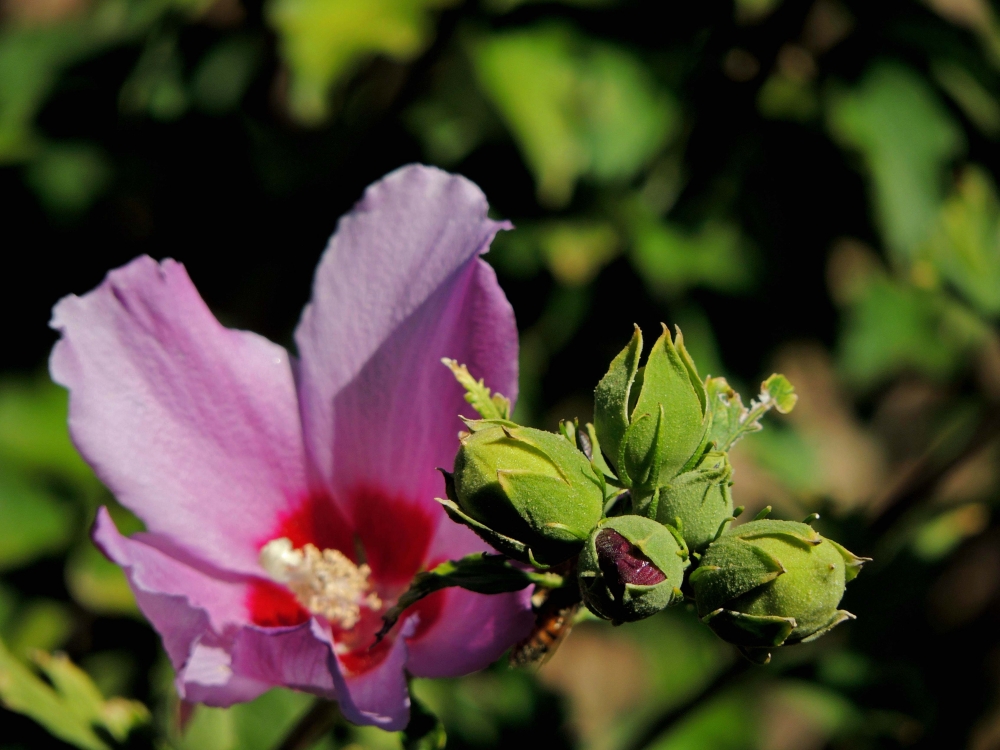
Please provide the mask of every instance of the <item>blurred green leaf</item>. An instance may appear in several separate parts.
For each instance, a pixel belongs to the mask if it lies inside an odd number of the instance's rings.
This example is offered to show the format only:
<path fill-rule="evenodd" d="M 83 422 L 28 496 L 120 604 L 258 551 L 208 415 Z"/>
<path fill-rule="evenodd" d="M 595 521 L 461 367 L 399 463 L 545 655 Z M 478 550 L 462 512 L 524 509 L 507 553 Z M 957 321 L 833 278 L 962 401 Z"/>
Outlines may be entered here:
<path fill-rule="evenodd" d="M 27 184 L 31 186 L 45 207 L 54 214 L 75 216 L 84 213 L 105 190 L 110 182 L 112 170 L 105 154 L 98 147 L 85 143 L 50 143 L 43 147 L 38 157 L 27 166 L 25 176 Z"/>
<path fill-rule="evenodd" d="M 177 38 L 173 35 L 153 35 L 147 43 L 132 72 L 122 86 L 119 95 L 119 106 L 122 112 L 133 115 L 147 113 L 155 119 L 166 121 L 173 120 L 183 114 L 188 105 L 188 94 L 182 78 L 183 72 L 183 62 L 177 47 Z"/>
<path fill-rule="evenodd" d="M 927 244 L 927 255 L 939 273 L 959 291 L 979 312 L 991 317 L 1000 316 L 1000 207 L 995 188 L 988 174 L 979 167 L 972 166 L 965 169 L 957 181 L 956 189 L 940 210 L 940 219 Z"/>
<path fill-rule="evenodd" d="M 46 373 L 32 380 L 7 377 L 0 381 L 0 456 L 21 467 L 51 471 L 79 484 L 92 488 L 98 485 L 92 471 L 81 458 L 70 440 L 67 425 L 68 392 L 54 384 Z"/>
<path fill-rule="evenodd" d="M 963 540 L 980 533 L 989 525 L 989 511 L 983 504 L 973 503 L 943 512 L 919 526 L 915 531 L 911 543 L 914 554 L 925 561 L 934 562 L 948 556 Z"/>
<path fill-rule="evenodd" d="M 505 120 L 535 177 L 538 200 L 548 206 L 561 207 L 570 201 L 578 178 L 588 175 L 602 181 L 627 180 L 645 165 L 675 132 L 679 124 L 678 108 L 671 97 L 659 89 L 644 65 L 628 53 L 610 45 L 591 41 L 566 26 L 549 25 L 509 31 L 482 38 L 474 45 L 473 58 L 481 87 Z"/>
<path fill-rule="evenodd" d="M 490 261 L 506 273 L 518 276 L 532 276 L 543 263 L 561 285 L 571 287 L 586 285 L 596 277 L 604 266 L 616 258 L 621 251 L 622 240 L 614 225 L 610 221 L 575 219 L 518 223 L 517 231 L 502 235 L 491 250 Z"/>
<path fill-rule="evenodd" d="M 985 340 L 987 332 L 984 326 L 975 316 L 937 293 L 886 278 L 876 277 L 868 282 L 858 298 L 846 311 L 840 343 L 839 362 L 845 377 L 856 386 L 863 388 L 871 387 L 892 375 L 907 371 L 915 371 L 936 379 L 944 379 L 962 363 L 965 354 Z"/>
<path fill-rule="evenodd" d="M 708 747 L 717 750 L 750 750 L 758 746 L 759 727 L 752 700 L 744 693 L 730 692 L 704 702 L 664 736 L 650 744 L 649 750 L 703 750 Z"/>
<path fill-rule="evenodd" d="M 626 213 L 631 236 L 630 259 L 638 274 L 655 294 L 666 297 L 672 297 L 691 287 L 704 287 L 731 292 L 745 289 L 752 281 L 747 247 L 739 229 L 732 224 L 711 220 L 695 231 L 685 229 L 671 222 L 658 218 L 638 200 L 631 200 L 627 206 Z"/>
<path fill-rule="evenodd" d="M 73 535 L 75 515 L 71 506 L 58 499 L 17 471 L 8 462 L 0 462 L 0 570 L 12 569 L 23 566 L 37 559 L 64 550 Z"/>
<path fill-rule="evenodd" d="M 38 152 L 41 140 L 34 127 L 35 116 L 55 86 L 61 72 L 70 66 L 117 44 L 139 38 L 162 17 L 169 12 L 196 13 L 207 7 L 211 0 L 97 0 L 81 15 L 71 14 L 48 25 L 6 25 L 0 29 L 0 163 L 29 160 Z"/>
<path fill-rule="evenodd" d="M 1000 137 L 1000 103 L 969 71 L 957 64 L 944 60 L 934 62 L 931 67 L 934 79 L 961 109 L 966 116 L 982 133 L 992 138 Z"/>
<path fill-rule="evenodd" d="M 257 39 L 245 35 L 225 38 L 209 51 L 200 62 L 194 73 L 191 88 L 193 99 L 199 108 L 213 114 L 220 114 L 236 109 L 247 89 L 260 62 L 263 47 Z"/>
<path fill-rule="evenodd" d="M 450 4 L 451 0 L 367 0 L 361 3 L 350 0 L 270 0 L 267 6 L 267 19 L 278 35 L 280 52 L 291 73 L 288 102 L 292 115 L 305 124 L 318 124 L 328 117 L 330 88 L 338 81 L 352 72 L 357 64 L 367 57 L 382 54 L 400 61 L 407 61 L 417 56 L 431 40 L 433 28 L 429 11 Z"/>
<path fill-rule="evenodd" d="M 814 86 L 810 82 L 795 80 L 778 72 L 769 76 L 758 92 L 757 109 L 763 117 L 774 119 L 783 119 L 799 122 L 806 122 L 816 117 L 820 110 L 820 102 Z"/>
<path fill-rule="evenodd" d="M 134 595 L 121 568 L 107 559 L 93 544 L 90 539 L 81 541 L 68 558 L 65 571 L 66 585 L 74 601 L 89 611 L 100 615 L 138 615 L 139 611 L 136 605 Z"/>
<path fill-rule="evenodd" d="M 874 66 L 854 89 L 831 96 L 828 125 L 834 136 L 847 146 L 860 152 L 871 177 L 874 203 L 886 244 L 900 261 L 909 261 L 920 244 L 926 240 L 943 197 L 944 168 L 964 147 L 964 136 L 925 81 L 912 71 L 897 64 L 881 63 Z"/>
<path fill-rule="evenodd" d="M 769 697 L 771 701 L 779 704 L 783 714 L 793 713 L 799 722 L 807 723 L 818 737 L 828 741 L 842 734 L 856 729 L 863 721 L 861 713 L 855 705 L 841 694 L 831 689 L 801 680 L 784 679 L 777 684 Z"/>
<path fill-rule="evenodd" d="M 826 488 L 815 447 L 803 438 L 801 434 L 794 429 L 778 425 L 771 425 L 767 430 L 757 433 L 754 439 L 741 444 L 741 448 L 750 454 L 755 464 L 768 473 L 797 495 L 809 497 L 822 494 Z"/>
<path fill-rule="evenodd" d="M 150 717 L 147 709 L 141 703 L 119 699 L 105 700 L 87 674 L 71 663 L 67 657 L 39 652 L 34 655 L 35 662 L 52 684 L 47 684 L 11 655 L 0 641 L 0 702 L 8 709 L 28 716 L 40 724 L 53 735 L 74 746 L 86 750 L 107 750 L 107 746 L 94 730 L 99 726 L 119 742 L 123 742 L 134 728 L 148 723 Z"/>
<path fill-rule="evenodd" d="M 25 659 L 35 650 L 49 651 L 63 646 L 71 634 L 74 626 L 74 618 L 68 607 L 60 601 L 36 598 L 27 601 L 17 609 L 14 616 L 3 631 L 3 637 L 12 653 Z"/>

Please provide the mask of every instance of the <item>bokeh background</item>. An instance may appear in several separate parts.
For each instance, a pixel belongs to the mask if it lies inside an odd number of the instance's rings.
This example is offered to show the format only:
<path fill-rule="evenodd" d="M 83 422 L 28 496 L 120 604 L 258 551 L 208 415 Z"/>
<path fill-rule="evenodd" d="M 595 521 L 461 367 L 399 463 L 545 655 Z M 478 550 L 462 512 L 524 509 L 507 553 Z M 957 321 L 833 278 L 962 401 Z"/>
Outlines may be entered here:
<path fill-rule="evenodd" d="M 280 690 L 232 710 L 198 709 L 181 734 L 168 664 L 120 575 L 89 543 L 86 532 L 98 504 L 114 503 L 71 447 L 65 429 L 66 395 L 47 380 L 48 312 L 58 297 L 95 287 L 106 271 L 142 253 L 181 260 L 219 319 L 288 344 L 326 238 L 368 183 L 401 164 L 420 160 L 463 173 L 483 187 L 496 214 L 516 222 L 488 256 L 516 310 L 522 339 L 520 421 L 550 428 L 562 417 L 590 418 L 592 388 L 637 321 L 651 336 L 660 321 L 681 325 L 702 374 L 725 375 L 748 399 L 771 371 L 785 372 L 801 394 L 798 407 L 734 450 L 736 502 L 795 520 L 817 510 L 820 530 L 875 560 L 850 587 L 843 605 L 859 617 L 814 644 L 781 649 L 767 668 L 749 668 L 682 606 L 625 629 L 584 622 L 541 671 L 513 671 L 502 665 L 464 679 L 416 683 L 416 694 L 443 717 L 451 748 L 537 747 L 624 750 L 1000 747 L 1000 198 L 1000 21 L 990 0 L 752 0 L 665 3 L 642 0 L 0 0 L 0 636 L 13 660 L 26 665 L 34 649 L 66 651 L 109 696 L 135 697 L 152 707 L 159 748 L 268 749 L 310 704 L 307 697 Z M 64 747 L 27 718 L 0 709 L 0 749 Z M 399 748 L 399 735 L 340 726 L 320 747 Z M 114 508 L 122 529 L 139 528 L 123 509 Z"/>

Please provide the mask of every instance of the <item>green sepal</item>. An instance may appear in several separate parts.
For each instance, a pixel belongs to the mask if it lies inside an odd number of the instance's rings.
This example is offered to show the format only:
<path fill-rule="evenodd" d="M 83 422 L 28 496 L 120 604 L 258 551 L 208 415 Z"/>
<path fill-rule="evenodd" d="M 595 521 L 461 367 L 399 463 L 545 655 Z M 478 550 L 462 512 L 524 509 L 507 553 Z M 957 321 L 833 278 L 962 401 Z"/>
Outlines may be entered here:
<path fill-rule="evenodd" d="M 865 563 L 871 562 L 872 558 L 857 556 L 838 543 L 832 540 L 828 540 L 838 551 L 844 559 L 845 563 L 845 578 L 848 583 L 856 578 Z"/>
<path fill-rule="evenodd" d="M 507 420 L 510 416 L 510 400 L 499 393 L 491 394 L 490 389 L 485 386 L 483 379 L 476 380 L 471 376 L 465 364 L 460 364 L 455 360 L 444 357 L 441 361 L 450 369 L 458 382 L 466 389 L 465 400 L 485 419 L 500 419 Z"/>
<path fill-rule="evenodd" d="M 405 610 L 421 599 L 439 590 L 450 587 L 458 587 L 481 594 L 496 594 L 517 591 L 532 585 L 548 588 L 557 588 L 564 583 L 563 577 L 555 573 L 530 571 L 519 568 L 503 555 L 492 555 L 485 553 L 473 553 L 455 561 L 445 561 L 429 571 L 417 573 L 409 587 L 399 598 L 396 604 L 383 615 L 383 625 L 376 637 L 380 640 L 392 628 Z"/>
<path fill-rule="evenodd" d="M 636 324 L 633 336 L 628 345 L 612 361 L 608 371 L 595 388 L 594 404 L 595 408 L 594 420 L 595 430 L 606 453 L 613 461 L 619 477 L 628 486 L 626 477 L 622 476 L 620 457 L 630 420 L 629 407 L 630 394 L 635 381 L 642 349 L 642 332 Z"/>
<path fill-rule="evenodd" d="M 448 499 L 435 498 L 444 508 L 446 513 L 452 521 L 465 525 L 473 531 L 484 541 L 498 551 L 514 559 L 523 560 L 527 559 L 527 546 L 519 541 L 495 531 L 465 514 L 456 503 Z"/>
<path fill-rule="evenodd" d="M 771 650 L 767 648 L 758 648 L 738 646 L 737 649 L 747 660 L 759 666 L 763 666 L 767 664 L 771 661 Z"/>
<path fill-rule="evenodd" d="M 801 642 L 805 643 L 815 640 L 824 635 L 838 625 L 848 620 L 856 619 L 856 616 L 845 610 L 837 610 L 828 623 L 814 633 L 806 637 L 802 638 Z"/>
<path fill-rule="evenodd" d="M 734 645 L 758 649 L 781 646 L 796 627 L 796 619 L 788 617 L 752 615 L 720 608 L 702 618 L 703 622 L 710 625 L 719 636 Z"/>
<path fill-rule="evenodd" d="M 714 610 L 722 607 L 727 603 L 773 580 L 787 572 L 780 560 L 754 544 L 738 539 L 731 539 L 725 548 L 725 554 L 715 565 L 699 567 L 691 576 L 692 583 L 698 582 L 698 595 L 701 611 Z"/>
<path fill-rule="evenodd" d="M 676 342 L 672 339 L 668 328 L 664 324 L 661 336 L 652 347 L 644 368 L 642 388 L 632 414 L 632 424 L 623 455 L 626 463 L 626 470 L 634 485 L 655 487 L 660 480 L 668 480 L 679 472 L 703 444 L 708 428 L 705 387 L 695 371 L 683 344 L 683 337 L 678 327 Z M 640 419 L 646 415 L 651 418 L 647 421 Z"/>
<path fill-rule="evenodd" d="M 681 530 L 689 547 L 697 551 L 703 550 L 720 535 L 724 523 L 732 517 L 733 510 L 731 490 L 732 480 L 732 468 L 725 453 L 710 451 L 702 454 L 699 464 L 694 468 L 679 474 L 659 489 L 659 499 L 655 517 L 662 523 L 674 523 L 679 517 L 682 521 Z"/>

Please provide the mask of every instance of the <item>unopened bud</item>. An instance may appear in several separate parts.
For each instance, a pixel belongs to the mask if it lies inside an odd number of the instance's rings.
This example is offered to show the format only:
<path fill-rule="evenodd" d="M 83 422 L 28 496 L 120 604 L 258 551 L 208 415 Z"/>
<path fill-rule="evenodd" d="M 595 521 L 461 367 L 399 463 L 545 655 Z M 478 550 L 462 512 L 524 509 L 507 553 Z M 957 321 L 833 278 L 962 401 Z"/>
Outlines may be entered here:
<path fill-rule="evenodd" d="M 731 492 L 732 478 L 732 468 L 725 453 L 714 451 L 706 454 L 695 469 L 678 475 L 659 489 L 656 510 L 656 519 L 662 523 L 671 524 L 677 527 L 691 551 L 700 552 L 706 548 L 716 536 L 721 526 L 734 512 Z"/>
<path fill-rule="evenodd" d="M 499 551 L 523 562 L 551 565 L 563 562 L 578 552 L 601 517 L 604 498 L 604 483 L 586 456 L 563 436 L 517 425 L 505 420 L 481 420 L 468 423 L 471 432 L 462 438 L 453 476 L 445 476 L 449 499 L 441 502 L 452 519 L 469 526 Z"/>
<path fill-rule="evenodd" d="M 835 542 L 823 537 L 805 523 L 758 519 L 743 525 L 723 535 L 709 546 L 689 580 L 695 593 L 699 615 L 720 637 L 738 646 L 751 660 L 767 662 L 772 648 L 782 645 L 814 640 L 854 615 L 838 608 L 846 583 L 856 576 L 865 560 L 854 555 Z"/>
<path fill-rule="evenodd" d="M 630 488 L 652 490 L 670 481 L 695 454 L 704 442 L 708 426 L 705 388 L 686 349 L 679 328 L 674 341 L 665 325 L 662 334 L 653 347 L 643 368 L 638 367 L 642 344 L 641 331 L 636 327 L 632 341 L 613 361 L 608 372 L 595 389 L 595 425 L 597 436 L 621 481 Z"/>
<path fill-rule="evenodd" d="M 578 580 L 583 601 L 591 611 L 600 617 L 617 622 L 635 621 L 649 616 L 682 599 L 680 588 L 684 572 L 689 563 L 684 545 L 671 529 L 653 520 L 641 516 L 627 515 L 603 520 L 593 531 L 578 561 Z"/>

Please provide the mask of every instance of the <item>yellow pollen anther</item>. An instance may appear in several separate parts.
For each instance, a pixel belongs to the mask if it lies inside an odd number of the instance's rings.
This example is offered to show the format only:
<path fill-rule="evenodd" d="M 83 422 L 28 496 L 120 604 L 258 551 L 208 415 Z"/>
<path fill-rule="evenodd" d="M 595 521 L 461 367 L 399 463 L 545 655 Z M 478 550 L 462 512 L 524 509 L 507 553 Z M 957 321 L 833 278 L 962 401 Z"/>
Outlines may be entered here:
<path fill-rule="evenodd" d="M 296 550 L 288 538 L 279 538 L 269 542 L 260 550 L 260 564 L 272 579 L 287 586 L 301 604 L 312 613 L 320 615 L 346 629 L 352 628 L 360 619 L 360 612 L 362 605 L 376 611 L 381 608 L 382 602 L 376 593 L 370 591 L 371 586 L 368 579 L 371 571 L 367 564 L 356 565 L 340 551 L 332 549 L 321 550 L 309 543 Z"/>

